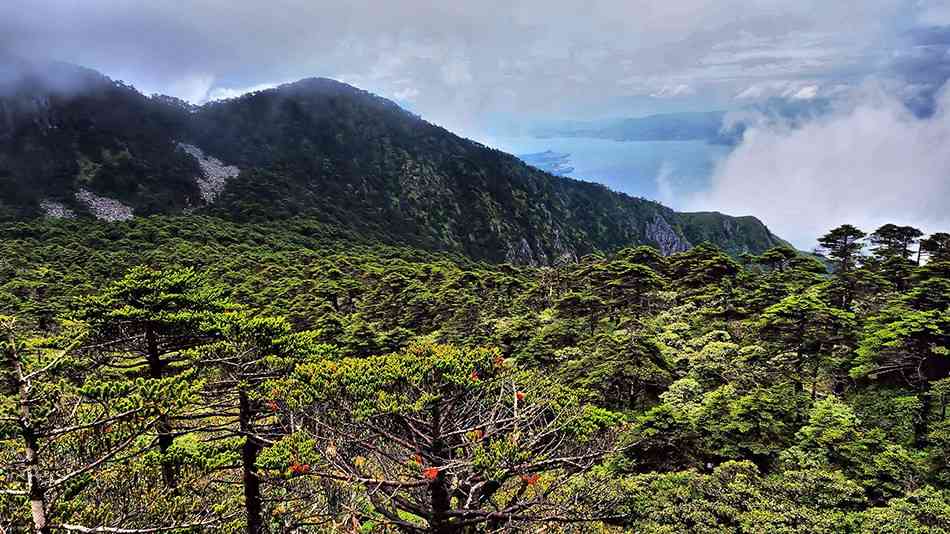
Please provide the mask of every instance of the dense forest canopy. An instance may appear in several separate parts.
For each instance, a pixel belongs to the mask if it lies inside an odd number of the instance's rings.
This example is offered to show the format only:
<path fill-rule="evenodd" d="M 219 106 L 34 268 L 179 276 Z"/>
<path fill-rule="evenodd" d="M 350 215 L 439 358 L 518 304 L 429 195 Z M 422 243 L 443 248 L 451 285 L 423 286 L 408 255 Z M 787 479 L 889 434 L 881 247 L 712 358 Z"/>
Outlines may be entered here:
<path fill-rule="evenodd" d="M 820 236 L 817 256 L 782 247 L 734 257 L 707 243 L 667 257 L 650 247 L 630 247 L 545 268 L 485 263 L 464 256 L 385 243 L 305 218 L 255 223 L 201 216 L 166 216 L 111 223 L 76 220 L 0 224 L 0 530 L 17 532 L 506 532 L 950 532 L 950 235 L 888 224 L 867 234 L 848 224 Z"/>

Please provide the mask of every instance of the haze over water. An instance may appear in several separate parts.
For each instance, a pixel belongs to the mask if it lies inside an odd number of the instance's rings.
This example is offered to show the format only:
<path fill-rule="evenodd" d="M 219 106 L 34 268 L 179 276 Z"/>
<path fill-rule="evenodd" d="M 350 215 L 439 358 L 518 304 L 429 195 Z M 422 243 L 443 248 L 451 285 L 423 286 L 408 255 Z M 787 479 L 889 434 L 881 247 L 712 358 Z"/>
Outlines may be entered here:
<path fill-rule="evenodd" d="M 686 196 L 692 192 L 708 190 L 716 164 L 730 154 L 731 147 L 699 141 L 619 141 L 578 137 L 556 138 L 525 137 L 497 137 L 488 144 L 510 153 L 520 155 L 547 151 L 570 154 L 568 165 L 575 169 L 565 176 L 605 184 L 613 190 L 662 202 L 676 209 L 683 208 Z"/>

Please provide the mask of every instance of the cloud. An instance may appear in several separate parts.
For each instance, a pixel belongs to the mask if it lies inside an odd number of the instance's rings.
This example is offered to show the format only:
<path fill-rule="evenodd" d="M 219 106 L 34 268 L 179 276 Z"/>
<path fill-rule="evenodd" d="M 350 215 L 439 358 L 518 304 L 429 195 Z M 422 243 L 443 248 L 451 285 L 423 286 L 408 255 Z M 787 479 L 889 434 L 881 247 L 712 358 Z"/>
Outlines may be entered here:
<path fill-rule="evenodd" d="M 214 77 L 210 75 L 196 75 L 187 78 L 171 82 L 168 88 L 168 93 L 188 101 L 196 103 L 204 102 L 207 98 L 214 82 Z"/>
<path fill-rule="evenodd" d="M 892 78 L 893 90 L 899 93 L 902 99 L 919 115 L 924 116 L 934 112 L 935 106 L 935 94 L 950 78 L 950 26 L 927 26 L 911 29 L 903 34 L 901 45 L 893 51 L 883 69 L 883 74 Z"/>
<path fill-rule="evenodd" d="M 201 103 L 208 101 L 222 100 L 235 98 L 245 94 L 271 89 L 282 84 L 280 83 L 263 83 L 251 86 L 238 88 L 226 87 L 216 87 L 212 90 L 206 91 L 202 98 L 192 101 Z"/>
<path fill-rule="evenodd" d="M 817 0 L 679 0 L 592 0 L 583 4 L 545 0 L 403 0 L 397 3 L 374 0 L 273 0 L 266 5 L 250 0 L 195 0 L 188 2 L 130 2 L 126 0 L 5 0 L 0 3 L 0 47 L 22 55 L 59 59 L 86 65 L 132 83 L 145 92 L 164 92 L 199 100 L 204 80 L 213 80 L 205 98 L 214 98 L 283 80 L 315 76 L 339 77 L 379 94 L 398 95 L 414 87 L 413 109 L 431 120 L 452 127 L 483 126 L 498 115 L 533 117 L 572 114 L 600 115 L 626 112 L 630 97 L 700 99 L 713 106 L 721 95 L 726 102 L 745 87 L 770 79 L 830 79 L 847 70 L 849 76 L 878 68 L 901 29 L 887 22 L 916 16 L 934 18 L 935 9 L 911 6 L 904 0 L 863 0 L 859 10 L 852 3 Z"/>
<path fill-rule="evenodd" d="M 687 202 L 689 209 L 721 211 L 738 215 L 750 214 L 760 217 L 773 231 L 802 248 L 811 249 L 816 238 L 837 225 L 850 222 L 870 232 L 886 222 L 915 225 L 927 231 L 950 231 L 950 90 L 939 93 L 935 114 L 922 118 L 912 113 L 897 96 L 879 86 L 867 85 L 848 103 L 827 114 L 797 127 L 774 121 L 762 121 L 748 130 L 742 143 L 716 169 L 710 190 L 696 194 Z"/>
<path fill-rule="evenodd" d="M 917 0 L 918 20 L 921 24 L 935 26 L 950 25 L 950 1 L 946 0 Z"/>
<path fill-rule="evenodd" d="M 687 84 L 679 84 L 675 85 L 667 85 L 649 95 L 654 98 L 674 98 L 684 96 L 695 95 L 695 90 Z"/>
<path fill-rule="evenodd" d="M 817 85 L 810 85 L 803 87 L 790 96 L 792 99 L 801 100 L 810 100 L 816 98 L 818 94 L 819 89 Z"/>
<path fill-rule="evenodd" d="M 445 84 L 452 87 L 469 84 L 474 80 L 470 70 L 469 64 L 467 60 L 455 58 L 443 64 L 441 70 L 442 74 L 442 78 Z"/>
<path fill-rule="evenodd" d="M 656 200 L 667 205 L 672 205 L 678 200 L 673 185 L 675 174 L 674 167 L 664 160 L 655 178 L 657 195 Z"/>
<path fill-rule="evenodd" d="M 411 102 L 415 100 L 420 94 L 420 92 L 417 88 L 413 87 L 407 87 L 396 90 L 391 96 L 398 101 Z"/>
<path fill-rule="evenodd" d="M 751 126 L 745 140 L 717 170 L 713 189 L 691 200 L 696 207 L 759 215 L 783 235 L 805 245 L 829 227 L 845 220 L 869 226 L 888 218 L 927 226 L 946 225 L 947 187 L 946 99 L 938 92 L 950 77 L 950 0 L 715 0 L 590 0 L 584 3 L 543 0 L 347 0 L 270 0 L 193 0 L 186 2 L 111 0 L 1 0 L 0 5 L 0 54 L 74 62 L 135 85 L 146 94 L 161 92 L 196 102 L 233 97 L 313 75 L 332 77 L 399 101 L 432 122 L 483 141 L 497 124 L 516 125 L 519 131 L 538 119 L 596 119 L 671 111 L 724 109 Z M 658 190 L 672 199 L 674 178 L 668 168 L 658 178 Z M 861 90 L 868 78 L 879 79 L 880 90 Z"/>
<path fill-rule="evenodd" d="M 735 95 L 734 99 L 740 101 L 746 101 L 763 100 L 771 98 L 778 98 L 792 100 L 810 100 L 820 97 L 836 96 L 850 89 L 848 85 L 836 83 L 826 86 L 813 80 L 774 80 L 755 83 L 745 88 Z"/>

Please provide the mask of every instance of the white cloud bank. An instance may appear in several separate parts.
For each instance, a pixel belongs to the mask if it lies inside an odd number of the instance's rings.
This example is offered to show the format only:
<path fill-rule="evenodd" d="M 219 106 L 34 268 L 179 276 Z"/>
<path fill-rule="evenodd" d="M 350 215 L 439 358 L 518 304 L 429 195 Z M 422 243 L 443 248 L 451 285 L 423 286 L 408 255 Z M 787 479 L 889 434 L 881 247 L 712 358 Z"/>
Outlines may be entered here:
<path fill-rule="evenodd" d="M 950 91 L 946 87 L 939 97 L 937 113 L 926 119 L 916 118 L 894 97 L 876 88 L 865 88 L 847 108 L 810 122 L 797 129 L 765 120 L 747 130 L 744 140 L 733 153 L 719 164 L 714 174 L 710 190 L 697 194 L 687 202 L 688 209 L 720 211 L 737 215 L 751 214 L 760 218 L 776 233 L 802 248 L 811 249 L 817 237 L 839 224 L 852 223 L 869 232 L 886 222 L 915 225 L 926 231 L 950 231 Z"/>
<path fill-rule="evenodd" d="M 212 101 L 236 98 L 245 94 L 271 89 L 282 84 L 280 83 L 265 83 L 247 87 L 236 88 L 218 87 L 213 89 L 209 88 L 201 97 L 191 101 L 198 103 L 203 103 L 207 101 Z"/>

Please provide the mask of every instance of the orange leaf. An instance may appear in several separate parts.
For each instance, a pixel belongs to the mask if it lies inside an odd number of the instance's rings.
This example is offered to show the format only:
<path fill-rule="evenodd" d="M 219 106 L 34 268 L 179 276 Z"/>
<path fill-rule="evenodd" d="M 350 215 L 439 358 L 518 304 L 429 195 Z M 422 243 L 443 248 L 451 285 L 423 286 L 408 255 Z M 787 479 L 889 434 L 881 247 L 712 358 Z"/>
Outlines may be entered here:
<path fill-rule="evenodd" d="M 300 464 L 295 462 L 291 465 L 290 470 L 295 474 L 304 474 L 309 472 L 310 468 L 309 464 Z"/>

